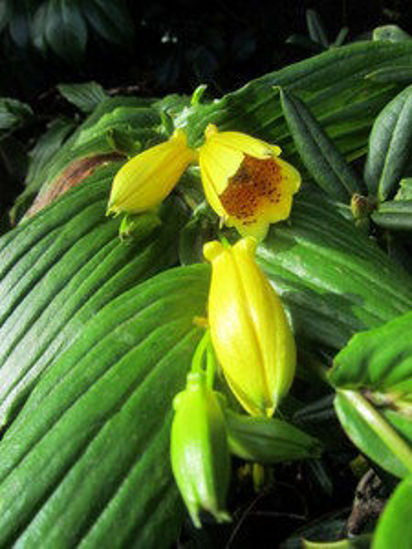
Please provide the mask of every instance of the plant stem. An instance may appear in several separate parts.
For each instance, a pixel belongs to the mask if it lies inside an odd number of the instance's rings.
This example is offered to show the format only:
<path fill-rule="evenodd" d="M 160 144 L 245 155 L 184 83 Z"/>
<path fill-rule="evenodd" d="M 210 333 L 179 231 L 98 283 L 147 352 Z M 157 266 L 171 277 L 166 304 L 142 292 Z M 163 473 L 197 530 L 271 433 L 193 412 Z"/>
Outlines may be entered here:
<path fill-rule="evenodd" d="M 349 390 L 340 390 L 339 393 L 343 396 L 352 404 L 368 425 L 392 452 L 403 464 L 412 473 L 412 449 L 407 443 L 382 415 L 377 410 L 364 396 L 357 392 Z"/>

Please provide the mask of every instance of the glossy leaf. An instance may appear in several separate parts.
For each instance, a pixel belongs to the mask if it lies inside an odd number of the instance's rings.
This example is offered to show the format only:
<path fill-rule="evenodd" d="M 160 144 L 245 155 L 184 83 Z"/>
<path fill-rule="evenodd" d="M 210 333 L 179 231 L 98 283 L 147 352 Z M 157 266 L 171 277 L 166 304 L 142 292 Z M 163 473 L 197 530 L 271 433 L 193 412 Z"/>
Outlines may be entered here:
<path fill-rule="evenodd" d="M 61 95 L 80 110 L 86 113 L 91 113 L 99 103 L 108 97 L 101 85 L 93 81 L 89 82 L 76 84 L 59 84 L 57 87 Z"/>
<path fill-rule="evenodd" d="M 412 511 L 412 477 L 408 476 L 397 487 L 386 505 L 384 510 L 379 519 L 377 527 L 375 531 L 372 545 L 372 549 L 386 549 L 389 547 L 395 547 L 399 549 L 409 549 L 412 536 L 412 522 L 410 519 Z"/>
<path fill-rule="evenodd" d="M 369 331 L 355 335 L 348 344 L 334 359 L 334 365 L 329 377 L 333 384 L 338 388 L 359 389 L 365 388 L 372 391 L 393 392 L 400 398 L 404 395 L 412 395 L 412 340 L 409 336 L 412 330 L 412 313 L 409 312 L 381 326 Z"/>
<path fill-rule="evenodd" d="M 339 391 L 335 399 L 335 409 L 339 419 L 348 436 L 359 449 L 381 467 L 395 476 L 402 478 L 412 473 L 412 427 L 409 419 L 389 410 L 376 408 L 361 395 L 353 391 Z"/>
<path fill-rule="evenodd" d="M 276 418 L 254 418 L 231 412 L 227 412 L 227 423 L 230 451 L 243 459 L 267 464 L 320 457 L 321 447 L 318 441 L 290 423 Z"/>
<path fill-rule="evenodd" d="M 324 27 L 317 12 L 309 8 L 306 12 L 306 22 L 311 40 L 321 45 L 326 48 L 328 47 L 328 41 Z"/>
<path fill-rule="evenodd" d="M 99 171 L 77 188 L 18 228 L 6 234 L 0 241 L 0 361 L 0 410 L 1 424 L 4 425 L 30 391 L 36 378 L 55 360 L 56 356 L 78 336 L 85 322 L 111 300 L 138 282 L 177 262 L 177 234 L 184 220 L 183 214 L 173 201 L 164 210 L 165 223 L 158 227 L 159 221 L 151 215 L 143 216 L 130 244 L 121 243 L 118 237 L 119 220 L 105 218 L 109 186 L 118 165 L 114 165 Z"/>
<path fill-rule="evenodd" d="M 48 46 L 60 57 L 70 62 L 78 62 L 84 53 L 87 41 L 87 27 L 77 4 L 66 0 L 50 0 L 47 4 L 47 14 L 44 21 L 44 30 Z"/>
<path fill-rule="evenodd" d="M 7 98 L 0 98 L 0 131 L 15 129 L 20 126 L 34 114 L 30 106 L 15 99 Z"/>
<path fill-rule="evenodd" d="M 397 89 L 392 85 L 384 86 L 365 80 L 364 76 L 374 70 L 388 66 L 395 68 L 400 65 L 410 64 L 412 60 L 412 42 L 393 43 L 368 41 L 355 43 L 328 51 L 264 76 L 210 104 L 206 104 L 185 112 L 178 121 L 179 125 L 188 125 L 189 137 L 194 144 L 201 144 L 203 140 L 203 133 L 208 123 L 213 122 L 221 129 L 231 129 L 246 132 L 271 142 L 278 143 L 289 152 L 293 151 L 289 133 L 283 117 L 278 94 L 274 90 L 274 85 L 286 88 L 303 99 L 322 127 L 344 154 L 354 157 L 364 154 L 364 148 L 367 137 L 375 116 L 394 95 Z"/>
<path fill-rule="evenodd" d="M 409 86 L 393 99 L 382 111 L 374 123 L 370 138 L 367 160 L 364 173 L 365 181 L 371 194 L 376 195 L 380 202 L 394 195 L 409 162 L 412 151 L 412 86 Z"/>
<path fill-rule="evenodd" d="M 387 201 L 382 203 L 377 210 L 372 214 L 372 218 L 375 223 L 383 228 L 398 231 L 410 231 L 412 228 L 412 200 L 396 200 L 392 201 Z"/>
<path fill-rule="evenodd" d="M 327 136 L 306 105 L 291 93 L 281 89 L 280 93 L 283 112 L 301 159 L 316 183 L 331 196 L 336 199 L 347 202 L 355 192 L 360 192 L 361 186 L 356 174 L 333 143 Z"/>
<path fill-rule="evenodd" d="M 273 227 L 265 240 L 259 247 L 257 252 L 259 263 L 266 272 L 291 313 L 295 332 L 299 337 L 339 350 L 355 332 L 375 327 L 411 309 L 412 305 L 412 282 L 410 276 L 386 256 L 373 241 L 360 233 L 353 224 L 342 216 L 337 206 L 317 193 L 311 192 L 300 192 L 295 199 L 290 221 Z"/>
<path fill-rule="evenodd" d="M 181 506 L 171 475 L 168 454 L 173 397 L 184 385 L 192 354 L 201 332 L 193 323 L 193 317 L 204 314 L 208 288 L 208 266 L 194 266 L 168 271 L 132 288 L 106 305 L 83 328 L 80 336 L 44 375 L 20 414 L 0 443 L 2 458 L 0 466 L 0 541 L 1 545 L 81 547 L 167 547 L 176 539 L 181 516 Z M 25 497 L 21 497 L 21 486 L 25 486 Z"/>

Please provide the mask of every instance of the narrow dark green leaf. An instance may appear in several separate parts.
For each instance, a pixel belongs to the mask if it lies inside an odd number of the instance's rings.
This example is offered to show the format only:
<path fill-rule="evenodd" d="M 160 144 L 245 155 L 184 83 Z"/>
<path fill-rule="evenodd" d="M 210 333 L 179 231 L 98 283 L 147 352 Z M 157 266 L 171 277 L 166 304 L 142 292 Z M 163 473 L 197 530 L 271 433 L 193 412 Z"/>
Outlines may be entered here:
<path fill-rule="evenodd" d="M 20 126 L 34 114 L 30 106 L 15 99 L 7 98 L 0 98 L 0 131 L 15 129 Z"/>
<path fill-rule="evenodd" d="M 60 94 L 71 103 L 75 105 L 80 110 L 83 112 L 88 113 L 92 112 L 99 103 L 108 97 L 101 85 L 96 82 L 92 81 L 78 84 L 61 84 L 57 86 Z"/>
<path fill-rule="evenodd" d="M 331 196 L 342 201 L 348 201 L 352 194 L 361 190 L 361 185 L 354 171 L 344 158 L 331 140 L 327 136 L 306 105 L 290 93 L 282 89 L 280 93 L 283 112 L 298 151 L 306 167 L 317 184 Z"/>
<path fill-rule="evenodd" d="M 227 412 L 227 420 L 230 451 L 243 459 L 265 463 L 276 463 L 286 461 L 299 460 L 320 457 L 321 447 L 318 441 L 290 423 L 276 418 L 269 419 L 265 418 L 252 418 L 232 412 Z"/>
<path fill-rule="evenodd" d="M 310 38 L 315 42 L 321 45 L 325 48 L 327 48 L 329 44 L 324 27 L 320 18 L 318 14 L 315 10 L 309 9 L 306 12 L 306 22 Z"/>
<path fill-rule="evenodd" d="M 398 231 L 410 231 L 412 228 L 412 200 L 395 200 L 381 203 L 377 210 L 372 214 L 372 218 L 375 223 L 383 228 Z"/>
<path fill-rule="evenodd" d="M 382 111 L 374 123 L 370 138 L 367 160 L 365 166 L 364 177 L 370 193 L 377 196 L 380 202 L 394 195 L 397 187 L 411 158 L 412 150 L 412 86 L 409 86 L 393 99 Z"/>
<path fill-rule="evenodd" d="M 1 424 L 5 423 L 29 392 L 35 380 L 52 362 L 59 353 L 78 337 L 85 322 L 111 300 L 138 282 L 177 262 L 177 234 L 184 220 L 182 212 L 173 200 L 163 209 L 164 223 L 156 228 L 158 221 L 149 215 L 143 217 L 131 243 L 121 243 L 118 238 L 119 220 L 105 218 L 105 212 L 110 184 L 118 164 L 97 172 L 80 187 L 65 195 L 51 206 L 0 239 L 0 361 L 0 410 Z"/>
<path fill-rule="evenodd" d="M 171 270 L 154 277 L 111 301 L 85 325 L 79 338 L 52 366 L 38 384 L 19 416 L 1 442 L 0 485 L 0 543 L 4 545 L 96 548 L 149 547 L 169 547 L 177 537 L 181 509 L 170 471 L 168 452 L 173 397 L 183 387 L 193 351 L 201 333 L 192 323 L 195 316 L 204 315 L 208 289 L 209 267 L 203 265 Z M 24 498 L 20 487 L 25 486 Z"/>
<path fill-rule="evenodd" d="M 390 547 L 395 547 L 399 549 L 409 549 L 412 538 L 412 523 L 411 519 L 412 511 L 412 478 L 411 476 L 404 479 L 398 486 L 386 505 L 382 515 L 380 516 L 373 540 L 372 549 L 387 549 Z"/>
<path fill-rule="evenodd" d="M 334 47 L 338 47 L 342 46 L 345 41 L 347 37 L 349 32 L 349 28 L 347 27 L 342 27 L 339 32 L 333 44 Z"/>

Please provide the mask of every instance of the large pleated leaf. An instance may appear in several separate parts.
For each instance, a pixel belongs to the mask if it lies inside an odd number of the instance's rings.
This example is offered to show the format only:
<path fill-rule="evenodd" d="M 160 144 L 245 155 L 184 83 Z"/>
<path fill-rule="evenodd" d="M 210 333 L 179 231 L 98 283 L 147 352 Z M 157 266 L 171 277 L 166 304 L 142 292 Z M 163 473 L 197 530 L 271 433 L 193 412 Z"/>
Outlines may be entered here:
<path fill-rule="evenodd" d="M 151 215 L 143 216 L 131 243 L 121 243 L 118 237 L 119 220 L 105 218 L 105 211 L 111 180 L 119 164 L 114 164 L 98 171 L 78 188 L 67 194 L 51 206 L 0 239 L 0 415 L 2 426 L 29 392 L 34 381 L 67 345 L 78 336 L 86 322 L 111 300 L 140 281 L 177 262 L 177 236 L 184 214 L 174 201 L 164 207 L 162 224 Z"/>
<path fill-rule="evenodd" d="M 274 86 L 280 86 L 296 93 L 308 106 L 316 118 L 342 152 L 352 157 L 364 153 L 369 130 L 376 115 L 395 94 L 398 88 L 391 84 L 385 85 L 364 78 L 372 71 L 389 66 L 393 68 L 412 63 L 412 41 L 400 43 L 378 42 L 360 42 L 334 49 L 271 73 L 249 83 L 241 89 L 226 95 L 216 102 L 193 108 L 191 113 L 185 111 L 180 122 L 183 126 L 187 123 L 190 137 L 193 142 L 200 143 L 203 138 L 203 131 L 209 122 L 216 123 L 222 129 L 236 129 L 245 131 L 271 141 L 278 142 L 291 153 L 293 149 L 289 133 L 283 116 L 278 93 L 274 90 Z"/>
<path fill-rule="evenodd" d="M 352 223 L 342 216 L 337 205 L 314 193 L 308 192 L 297 195 L 290 220 L 271 229 L 268 237 L 258 249 L 259 262 L 272 280 L 291 312 L 296 333 L 308 340 L 339 349 L 344 345 L 353 333 L 377 326 L 411 309 L 412 305 L 412 281 L 409 275 L 389 259 L 372 240 L 361 234 Z"/>
<path fill-rule="evenodd" d="M 0 542 L 1 546 L 30 547 L 151 547 L 168 548 L 177 536 L 182 511 L 170 471 L 168 452 L 172 397 L 182 389 L 193 351 L 201 332 L 193 323 L 193 318 L 204 314 L 208 288 L 209 267 L 201 265 L 175 269 L 160 274 L 122 294 L 99 311 L 82 330 L 80 336 L 60 357 L 40 380 L 25 406 L 0 443 Z"/>

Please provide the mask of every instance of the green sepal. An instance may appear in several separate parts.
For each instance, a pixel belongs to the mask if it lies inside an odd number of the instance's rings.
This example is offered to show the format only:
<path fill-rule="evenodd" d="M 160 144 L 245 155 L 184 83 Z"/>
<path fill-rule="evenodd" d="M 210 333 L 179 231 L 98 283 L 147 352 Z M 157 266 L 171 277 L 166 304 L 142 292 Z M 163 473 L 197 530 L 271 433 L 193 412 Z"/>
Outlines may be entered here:
<path fill-rule="evenodd" d="M 176 396 L 173 403 L 175 411 L 171 433 L 171 460 L 173 473 L 178 487 L 193 522 L 197 528 L 201 528 L 201 521 L 199 515 L 202 510 L 206 511 L 213 515 L 217 522 L 225 522 L 231 519 L 225 508 L 225 503 L 230 477 L 231 468 L 224 413 L 219 395 L 208 386 L 207 375 L 201 371 L 188 373 L 186 389 Z"/>
<path fill-rule="evenodd" d="M 266 464 L 271 464 L 286 461 L 298 460 L 310 458 L 318 458 L 322 450 L 320 442 L 288 422 L 276 418 L 252 417 L 226 410 L 226 418 L 230 451 L 235 455 L 243 459 Z"/>

